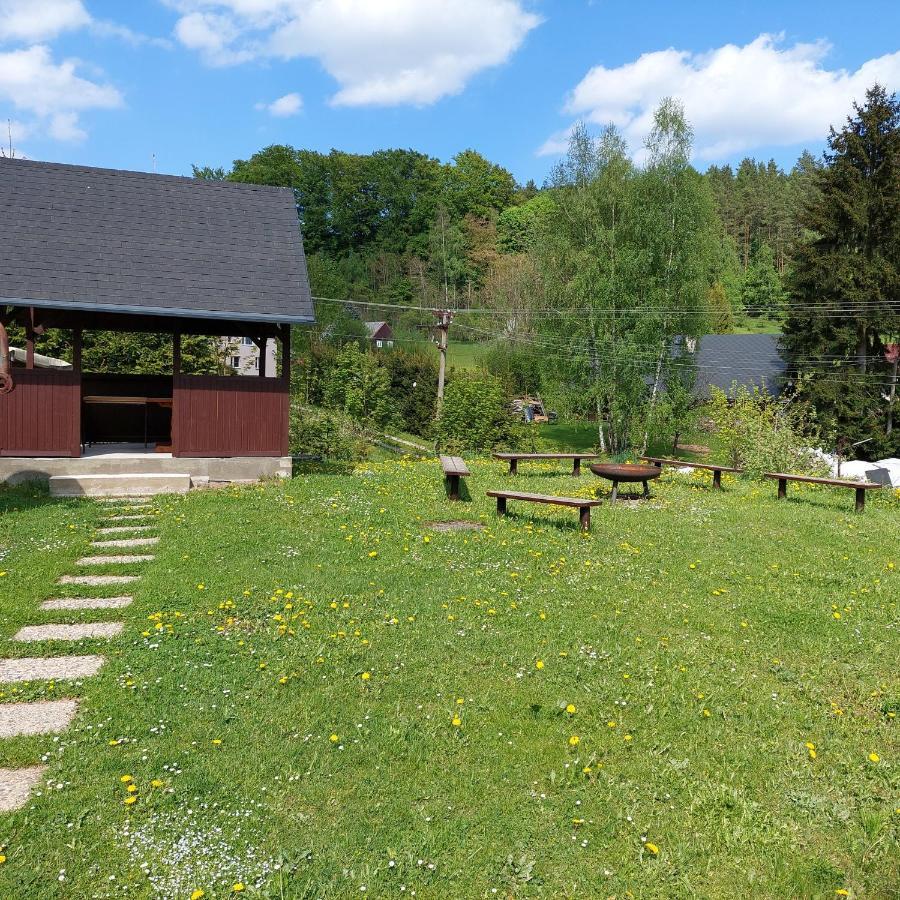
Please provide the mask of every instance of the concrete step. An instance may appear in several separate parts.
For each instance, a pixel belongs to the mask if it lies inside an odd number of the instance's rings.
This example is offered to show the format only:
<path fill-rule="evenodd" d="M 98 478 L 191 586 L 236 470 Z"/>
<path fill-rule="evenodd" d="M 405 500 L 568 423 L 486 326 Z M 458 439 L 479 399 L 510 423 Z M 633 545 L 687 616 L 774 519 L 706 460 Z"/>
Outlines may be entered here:
<path fill-rule="evenodd" d="M 191 475 L 184 473 L 165 473 L 81 474 L 72 473 L 49 477 L 50 496 L 61 497 L 92 496 L 145 496 L 159 494 L 187 493 L 191 486 Z"/>

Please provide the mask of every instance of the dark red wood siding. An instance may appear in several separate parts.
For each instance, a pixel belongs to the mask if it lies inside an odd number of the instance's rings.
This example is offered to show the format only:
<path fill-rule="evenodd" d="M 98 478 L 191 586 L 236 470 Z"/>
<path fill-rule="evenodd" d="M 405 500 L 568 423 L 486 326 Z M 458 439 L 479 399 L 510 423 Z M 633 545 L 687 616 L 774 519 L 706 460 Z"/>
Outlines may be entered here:
<path fill-rule="evenodd" d="M 11 393 L 0 395 L 0 456 L 51 456 L 80 457 L 80 429 L 81 373 L 67 371 L 53 372 L 39 370 L 13 369 L 15 386 Z"/>
<path fill-rule="evenodd" d="M 172 428 L 173 455 L 187 457 L 283 456 L 288 454 L 288 415 L 289 401 L 287 384 L 279 378 L 208 376 L 174 376 Z"/>

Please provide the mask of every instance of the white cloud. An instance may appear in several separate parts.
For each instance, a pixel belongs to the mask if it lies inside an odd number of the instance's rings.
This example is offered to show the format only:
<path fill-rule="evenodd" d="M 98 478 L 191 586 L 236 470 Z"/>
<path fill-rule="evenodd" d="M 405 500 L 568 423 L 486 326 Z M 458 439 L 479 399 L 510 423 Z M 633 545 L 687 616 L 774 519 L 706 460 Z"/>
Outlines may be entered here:
<path fill-rule="evenodd" d="M 81 140 L 86 135 L 79 123 L 79 114 L 87 110 L 122 106 L 122 97 L 118 90 L 110 85 L 97 83 L 80 76 L 77 72 L 79 61 L 71 58 L 55 64 L 49 47 L 37 45 L 25 49 L 0 53 L 0 101 L 8 101 L 16 108 L 33 116 L 34 121 L 24 126 L 30 131 L 44 131 L 52 138 L 66 141 Z"/>
<path fill-rule="evenodd" d="M 224 65 L 256 58 L 317 58 L 340 85 L 331 102 L 348 106 L 373 105 L 428 104 L 463 90 L 470 79 L 482 70 L 506 62 L 541 19 L 514 0 L 358 0 L 168 0 L 182 15 L 174 31 L 181 42 L 199 52 L 209 64 Z"/>
<path fill-rule="evenodd" d="M 635 61 L 612 69 L 599 65 L 591 69 L 569 96 L 564 111 L 596 124 L 616 123 L 635 151 L 641 146 L 652 125 L 653 112 L 662 96 L 680 97 L 696 135 L 696 157 L 711 161 L 764 146 L 790 145 L 824 139 L 831 125 L 839 126 L 851 111 L 851 103 L 863 99 L 866 88 L 878 80 L 890 90 L 900 89 L 900 52 L 869 60 L 854 71 L 826 68 L 825 61 L 830 48 L 824 41 L 783 46 L 783 37 L 763 34 L 743 47 L 729 44 L 702 54 L 670 49 L 643 54 Z M 565 149 L 568 131 L 551 136 L 537 152 L 554 155 Z"/>
<path fill-rule="evenodd" d="M 0 0 L 0 41 L 14 40 L 31 42 L 44 40 L 54 37 L 64 31 L 80 28 L 88 24 L 92 20 L 80 0 Z"/>
<path fill-rule="evenodd" d="M 278 117 L 288 117 L 293 116 L 299 113 L 303 106 L 303 101 L 301 95 L 297 93 L 290 93 L 281 97 L 270 103 L 257 103 L 255 109 L 268 111 L 271 116 Z"/>

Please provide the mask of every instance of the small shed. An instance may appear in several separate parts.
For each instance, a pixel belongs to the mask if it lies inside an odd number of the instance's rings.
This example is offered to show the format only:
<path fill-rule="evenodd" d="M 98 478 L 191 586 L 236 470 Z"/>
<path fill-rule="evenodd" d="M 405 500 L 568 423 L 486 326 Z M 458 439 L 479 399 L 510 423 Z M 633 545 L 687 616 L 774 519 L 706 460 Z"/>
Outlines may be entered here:
<path fill-rule="evenodd" d="M 291 326 L 315 321 L 295 200 L 290 189 L 5 158 L 0 160 L 0 339 L 11 322 L 26 328 L 25 366 L 0 371 L 0 457 L 79 457 L 94 440 L 146 443 L 149 436 L 176 457 L 284 457 L 288 452 L 288 415 Z M 82 371 L 82 334 L 87 330 L 166 333 L 173 337 L 173 365 L 170 375 L 101 374 Z M 279 343 L 280 372 L 267 368 L 263 354 L 258 378 L 182 374 L 180 363 L 181 335 L 243 335 L 260 344 L 273 337 Z M 69 368 L 41 368 L 37 364 L 42 333 L 53 327 L 71 332 L 73 365 Z"/>
<path fill-rule="evenodd" d="M 780 394 L 787 367 L 779 349 L 780 334 L 711 334 L 700 337 L 694 351 L 697 372 L 694 392 L 702 399 L 709 399 L 713 385 L 731 396 L 734 385 L 746 387 L 751 390 L 755 387 L 765 388 L 773 397 Z"/>
<path fill-rule="evenodd" d="M 368 332 L 369 338 L 374 348 L 379 349 L 392 348 L 394 343 L 394 338 L 392 329 L 389 323 L 384 321 L 376 321 L 374 322 L 365 322 L 364 324 Z"/>

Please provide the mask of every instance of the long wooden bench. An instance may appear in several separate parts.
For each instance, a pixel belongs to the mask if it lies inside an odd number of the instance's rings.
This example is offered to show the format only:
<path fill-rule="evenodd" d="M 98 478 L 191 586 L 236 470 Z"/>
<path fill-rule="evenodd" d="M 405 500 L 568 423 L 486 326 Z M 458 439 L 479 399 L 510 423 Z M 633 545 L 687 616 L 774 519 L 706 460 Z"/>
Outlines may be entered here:
<path fill-rule="evenodd" d="M 440 461 L 444 474 L 450 500 L 460 500 L 460 478 L 470 476 L 470 472 L 464 460 L 460 456 L 440 455 Z"/>
<path fill-rule="evenodd" d="M 524 453 L 498 452 L 493 454 L 493 458 L 509 462 L 509 475 L 515 475 L 518 471 L 518 464 L 519 460 L 531 461 L 554 460 L 573 460 L 573 476 L 581 476 L 581 460 L 599 458 L 599 454 L 591 453 Z"/>
<path fill-rule="evenodd" d="M 602 500 L 591 500 L 583 498 L 576 498 L 542 495 L 522 492 L 495 490 L 488 490 L 487 495 L 497 499 L 497 516 L 504 516 L 507 511 L 507 501 L 511 500 L 549 504 L 579 509 L 581 531 L 590 531 L 590 508 L 601 505 Z"/>
<path fill-rule="evenodd" d="M 687 467 L 694 469 L 706 470 L 713 472 L 713 487 L 716 489 L 721 489 L 721 475 L 723 472 L 730 473 L 741 473 L 743 469 L 706 463 L 692 462 L 666 458 L 660 458 L 647 456 L 643 456 L 642 459 L 661 468 L 666 465 L 670 466 Z"/>
<path fill-rule="evenodd" d="M 788 481 L 816 484 L 854 489 L 856 493 L 855 509 L 858 513 L 864 511 L 866 491 L 881 488 L 880 484 L 841 479 L 823 478 L 782 473 L 772 473 L 766 472 L 765 477 L 778 480 L 778 499 L 785 499 L 787 495 L 787 485 Z"/>

